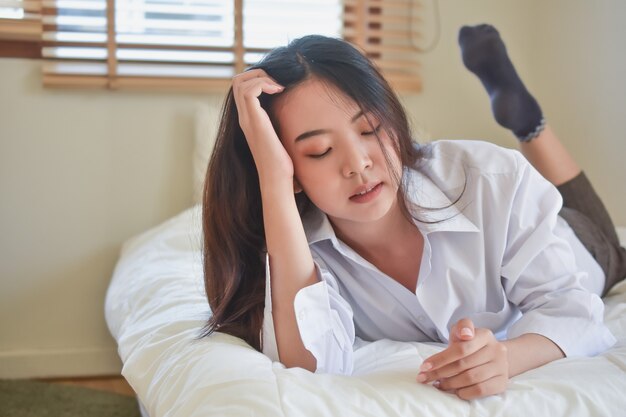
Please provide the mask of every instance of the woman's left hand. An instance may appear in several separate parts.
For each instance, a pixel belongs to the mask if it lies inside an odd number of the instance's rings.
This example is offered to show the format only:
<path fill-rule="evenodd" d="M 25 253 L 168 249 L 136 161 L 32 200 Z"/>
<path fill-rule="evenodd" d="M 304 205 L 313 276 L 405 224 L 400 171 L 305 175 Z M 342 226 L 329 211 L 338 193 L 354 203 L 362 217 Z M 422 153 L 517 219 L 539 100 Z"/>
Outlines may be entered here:
<path fill-rule="evenodd" d="M 426 359 L 420 368 L 420 372 L 417 377 L 418 382 L 425 383 L 433 382 L 434 386 L 441 390 L 453 392 L 460 398 L 468 400 L 500 393 L 506 390 L 509 378 L 509 367 L 507 349 L 504 343 L 498 341 L 490 330 L 482 328 L 475 329 L 471 319 L 461 319 L 451 328 L 449 346 L 444 350 Z"/>

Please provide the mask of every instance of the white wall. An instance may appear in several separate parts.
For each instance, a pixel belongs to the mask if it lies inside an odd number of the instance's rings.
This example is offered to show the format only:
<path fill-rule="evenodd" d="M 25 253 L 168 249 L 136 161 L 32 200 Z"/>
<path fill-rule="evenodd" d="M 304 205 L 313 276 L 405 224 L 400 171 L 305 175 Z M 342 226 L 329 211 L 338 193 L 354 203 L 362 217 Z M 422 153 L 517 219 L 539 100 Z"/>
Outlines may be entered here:
<path fill-rule="evenodd" d="M 103 318 L 103 299 L 122 241 L 191 206 L 191 160 L 195 104 L 203 100 L 219 106 L 223 97 L 182 94 L 50 90 L 41 88 L 38 61 L 0 58 L 0 377 L 109 374 L 118 372 L 120 364 Z M 626 178 L 624 120 L 626 93 L 624 48 L 619 40 L 625 38 L 626 4 L 618 0 L 594 2 L 582 0 L 476 0 L 471 1 L 441 0 L 442 36 L 436 50 L 423 56 L 424 93 L 403 98 L 414 122 L 428 131 L 433 138 L 481 138 L 514 148 L 516 141 L 493 121 L 487 96 L 477 78 L 464 69 L 456 41 L 458 28 L 463 24 L 494 23 L 502 33 L 515 66 L 532 93 L 538 98 L 550 122 L 587 171 L 617 224 L 626 225 L 624 182 Z M 424 0 L 423 17 L 429 22 L 432 2 Z M 432 25 L 423 33 L 427 44 Z"/>

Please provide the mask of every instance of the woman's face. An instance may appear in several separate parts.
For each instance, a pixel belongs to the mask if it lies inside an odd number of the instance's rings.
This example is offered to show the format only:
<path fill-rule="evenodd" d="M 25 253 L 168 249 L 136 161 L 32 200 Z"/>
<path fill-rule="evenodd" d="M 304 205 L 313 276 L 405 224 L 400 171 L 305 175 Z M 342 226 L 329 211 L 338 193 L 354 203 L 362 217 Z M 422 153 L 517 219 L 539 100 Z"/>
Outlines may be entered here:
<path fill-rule="evenodd" d="M 295 178 L 311 201 L 328 216 L 336 226 L 347 226 L 381 219 L 397 201 L 398 184 L 392 179 L 384 154 L 372 128 L 377 130 L 382 143 L 391 160 L 393 169 L 399 179 L 402 170 L 400 161 L 385 130 L 380 128 L 380 122 L 371 115 L 362 113 L 356 103 L 335 87 L 311 78 L 283 95 L 276 100 L 273 111 L 280 130 L 278 134 L 294 165 Z"/>

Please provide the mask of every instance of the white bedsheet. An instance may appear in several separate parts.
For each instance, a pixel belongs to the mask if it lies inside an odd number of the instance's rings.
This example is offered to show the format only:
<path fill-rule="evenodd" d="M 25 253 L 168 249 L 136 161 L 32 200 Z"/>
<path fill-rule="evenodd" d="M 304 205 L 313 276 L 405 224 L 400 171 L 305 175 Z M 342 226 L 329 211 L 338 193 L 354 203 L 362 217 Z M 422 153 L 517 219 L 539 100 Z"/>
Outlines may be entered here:
<path fill-rule="evenodd" d="M 626 282 L 617 286 L 606 300 L 606 322 L 619 341 L 610 351 L 593 358 L 562 359 L 512 378 L 508 390 L 503 394 L 469 402 L 414 381 L 423 359 L 440 350 L 442 344 L 406 343 L 383 340 L 359 346 L 356 351 L 355 374 L 351 377 L 314 374 L 302 369 L 287 369 L 258 352 L 237 338 L 221 334 L 198 340 L 197 336 L 209 313 L 202 280 L 200 206 L 195 206 L 160 225 L 127 241 L 124 245 L 106 297 L 106 319 L 112 334 L 118 343 L 120 356 L 124 364 L 122 373 L 131 385 L 150 417 L 235 416 L 466 416 L 626 416 Z M 620 229 L 622 243 L 626 235 L 626 230 Z"/>

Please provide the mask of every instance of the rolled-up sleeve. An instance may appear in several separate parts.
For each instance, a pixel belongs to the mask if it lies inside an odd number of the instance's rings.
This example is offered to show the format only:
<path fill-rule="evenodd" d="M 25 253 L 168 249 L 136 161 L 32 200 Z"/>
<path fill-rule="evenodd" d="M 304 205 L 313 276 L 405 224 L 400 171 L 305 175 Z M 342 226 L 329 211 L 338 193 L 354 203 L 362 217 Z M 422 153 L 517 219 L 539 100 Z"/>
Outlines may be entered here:
<path fill-rule="evenodd" d="M 588 273 L 578 269 L 576 260 L 570 244 L 557 233 L 557 217 L 562 204 L 562 199 L 557 189 L 540 175 L 523 157 L 519 156 L 518 163 L 520 168 L 514 199 L 511 203 L 506 245 L 501 272 L 502 280 L 509 301 L 518 306 L 522 314 L 521 318 L 508 329 L 507 337 L 512 338 L 528 333 L 535 333 L 547 337 L 559 346 L 566 356 L 591 356 L 602 352 L 613 345 L 616 340 L 603 322 L 604 305 L 599 296 L 586 290 L 579 281 Z"/>
<path fill-rule="evenodd" d="M 352 309 L 339 293 L 337 282 L 333 275 L 329 272 L 321 259 L 314 256 L 314 260 L 319 282 L 301 289 L 296 295 L 294 302 L 294 309 L 301 338 L 305 348 L 311 352 L 317 361 L 316 373 L 325 373 L 351 375 L 353 370 L 353 347 L 355 339 L 355 332 Z M 266 256 L 266 291 L 262 337 L 263 343 L 262 347 L 263 353 L 275 361 L 279 360 L 272 313 L 269 260 Z"/>

